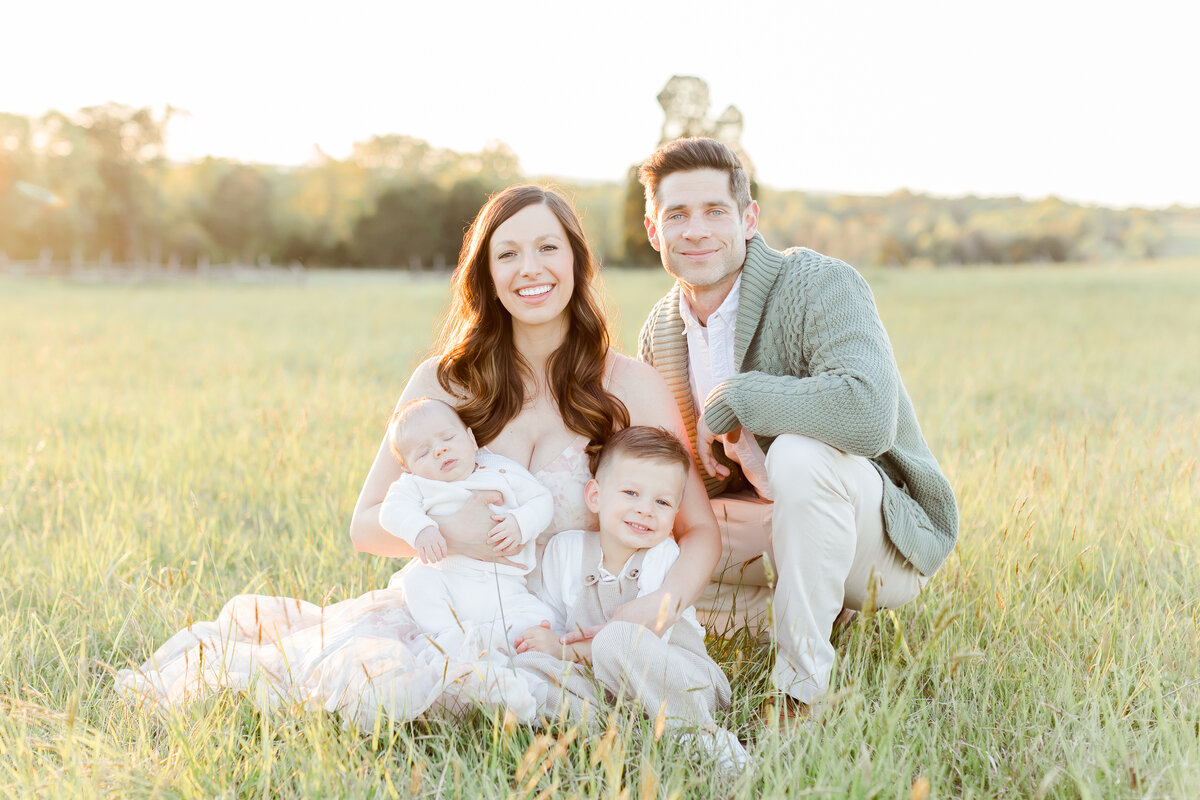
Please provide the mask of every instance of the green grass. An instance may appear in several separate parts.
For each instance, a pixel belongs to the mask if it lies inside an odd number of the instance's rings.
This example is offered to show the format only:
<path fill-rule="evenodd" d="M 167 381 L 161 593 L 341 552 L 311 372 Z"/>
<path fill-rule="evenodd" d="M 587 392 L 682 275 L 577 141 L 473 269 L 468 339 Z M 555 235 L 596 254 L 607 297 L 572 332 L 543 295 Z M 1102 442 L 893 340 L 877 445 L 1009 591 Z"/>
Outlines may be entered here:
<path fill-rule="evenodd" d="M 354 499 L 396 396 L 429 343 L 446 294 L 443 281 L 382 274 L 316 274 L 303 284 L 250 285 L 185 283 L 121 286 L 0 278 L 0 796 L 401 797 L 413 796 L 775 797 L 929 797 L 1192 798 L 1200 793 L 1200 270 L 1195 263 L 1125 266 L 868 273 L 926 435 L 958 492 L 963 522 L 959 546 L 921 598 L 900 610 L 861 617 L 837 642 L 840 659 L 830 699 L 814 720 L 782 734 L 758 726 L 754 712 L 766 693 L 766 659 L 746 640 L 712 644 L 734 684 L 735 704 L 722 721 L 749 742 L 757 767 L 737 781 L 722 781 L 624 708 L 601 730 L 532 731 L 480 713 L 463 722 L 432 720 L 354 734 L 328 714 L 296 709 L 260 717 L 243 698 L 223 694 L 163 720 L 124 707 L 114 694 L 111 671 L 141 661 L 171 633 L 194 620 L 212 618 L 230 595 L 251 590 L 334 602 L 383 584 L 397 564 L 351 552 L 346 531 Z M 668 281 L 653 271 L 606 276 L 622 348 L 631 353 L 639 323 Z"/>

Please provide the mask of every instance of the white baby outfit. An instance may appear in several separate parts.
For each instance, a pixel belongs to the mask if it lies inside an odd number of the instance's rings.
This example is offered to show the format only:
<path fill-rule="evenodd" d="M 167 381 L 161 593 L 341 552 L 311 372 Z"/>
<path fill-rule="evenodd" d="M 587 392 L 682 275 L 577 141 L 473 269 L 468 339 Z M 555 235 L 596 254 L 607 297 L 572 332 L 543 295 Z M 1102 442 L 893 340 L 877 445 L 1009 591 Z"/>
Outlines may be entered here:
<path fill-rule="evenodd" d="M 536 538 L 552 520 L 554 509 L 551 492 L 516 462 L 481 448 L 476 455 L 476 470 L 459 481 L 437 481 L 406 473 L 392 484 L 379 511 L 383 529 L 414 546 L 417 534 L 436 523 L 430 516 L 448 514 L 460 509 L 474 491 L 499 490 L 503 501 L 490 507 L 496 517 L 510 514 L 517 520 L 523 548 L 509 559 L 523 566 L 495 564 L 460 555 L 449 555 L 429 565 L 415 558 L 389 581 L 389 588 L 403 590 L 409 599 L 409 610 L 417 624 L 447 652 L 457 652 L 466 636 L 480 649 L 505 648 L 517 635 L 551 617 L 551 611 L 529 589 L 525 576 L 535 568 L 537 556 Z"/>

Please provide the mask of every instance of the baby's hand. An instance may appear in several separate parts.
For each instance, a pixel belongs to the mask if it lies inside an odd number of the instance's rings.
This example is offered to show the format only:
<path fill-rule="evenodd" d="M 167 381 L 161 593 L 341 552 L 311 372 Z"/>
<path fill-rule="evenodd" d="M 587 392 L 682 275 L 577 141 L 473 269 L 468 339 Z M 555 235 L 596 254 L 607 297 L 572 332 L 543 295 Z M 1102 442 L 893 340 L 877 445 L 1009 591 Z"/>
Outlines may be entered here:
<path fill-rule="evenodd" d="M 515 555 L 522 548 L 521 534 L 519 526 L 515 518 L 511 513 L 503 517 L 492 517 L 499 522 L 488 532 L 487 541 L 497 555 L 506 556 Z"/>
<path fill-rule="evenodd" d="M 425 563 L 434 563 L 441 560 L 446 555 L 447 541 L 436 526 L 429 526 L 420 532 L 414 540 L 414 545 L 421 560 Z"/>
<path fill-rule="evenodd" d="M 563 646 L 558 637 L 551 629 L 549 621 L 544 620 L 539 626 L 528 629 L 515 640 L 514 644 L 517 653 L 532 651 L 544 653 L 561 658 L 563 650 Z"/>

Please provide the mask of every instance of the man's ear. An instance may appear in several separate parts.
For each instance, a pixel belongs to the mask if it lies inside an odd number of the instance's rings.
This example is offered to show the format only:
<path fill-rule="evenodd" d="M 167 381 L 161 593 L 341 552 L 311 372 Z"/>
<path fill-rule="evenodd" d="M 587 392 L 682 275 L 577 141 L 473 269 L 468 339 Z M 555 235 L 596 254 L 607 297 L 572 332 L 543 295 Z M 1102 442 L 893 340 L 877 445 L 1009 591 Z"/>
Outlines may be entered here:
<path fill-rule="evenodd" d="M 584 488 L 584 495 L 585 503 L 589 511 L 593 513 L 598 513 L 599 507 L 599 486 L 594 477 L 587 482 Z"/>
<path fill-rule="evenodd" d="M 745 225 L 747 242 L 753 238 L 758 229 L 759 211 L 759 207 L 756 201 L 751 201 L 743 214 L 743 218 Z"/>
<path fill-rule="evenodd" d="M 649 241 L 652 247 L 657 251 L 661 252 L 661 243 L 658 234 L 657 226 L 654 220 L 647 214 L 644 218 L 644 225 L 646 229 Z"/>

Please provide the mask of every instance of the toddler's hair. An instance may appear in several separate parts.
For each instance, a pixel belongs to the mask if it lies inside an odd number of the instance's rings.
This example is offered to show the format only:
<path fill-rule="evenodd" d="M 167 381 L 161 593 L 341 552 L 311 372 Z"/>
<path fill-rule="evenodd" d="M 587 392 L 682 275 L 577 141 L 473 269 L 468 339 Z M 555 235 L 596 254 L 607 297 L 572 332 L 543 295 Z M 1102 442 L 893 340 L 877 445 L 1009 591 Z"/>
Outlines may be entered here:
<path fill-rule="evenodd" d="M 425 397 L 420 397 L 412 400 L 397 408 L 389 422 L 388 442 L 391 453 L 404 468 L 408 470 L 408 466 L 398 445 L 399 431 L 409 418 L 423 410 L 435 405 L 445 407 L 461 421 L 461 418 L 455 408 L 441 400 Z"/>
<path fill-rule="evenodd" d="M 593 472 L 596 476 L 613 459 L 621 455 L 654 460 L 677 464 L 687 473 L 692 463 L 692 458 L 688 449 L 675 434 L 661 427 L 638 426 L 629 426 L 617 432 L 606 441 L 596 458 Z"/>

